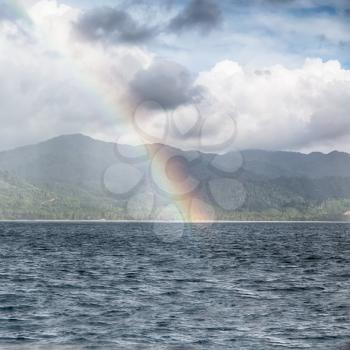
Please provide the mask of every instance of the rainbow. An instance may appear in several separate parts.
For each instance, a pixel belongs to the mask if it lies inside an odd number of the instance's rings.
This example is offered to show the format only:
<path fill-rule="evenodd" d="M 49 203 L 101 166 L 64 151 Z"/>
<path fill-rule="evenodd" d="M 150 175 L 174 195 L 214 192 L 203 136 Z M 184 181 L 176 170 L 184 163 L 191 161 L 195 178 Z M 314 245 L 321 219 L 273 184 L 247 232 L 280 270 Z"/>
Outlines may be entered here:
<path fill-rule="evenodd" d="M 210 222 L 214 220 L 213 210 L 198 197 L 197 185 L 196 180 L 190 177 L 186 170 L 186 165 L 170 153 L 167 147 L 161 147 L 150 144 L 135 130 L 138 135 L 152 165 L 152 176 L 154 180 L 178 211 L 178 215 L 174 218 L 176 221 L 193 222 Z M 102 79 L 92 72 L 88 72 L 83 68 L 79 59 L 72 54 L 59 52 L 73 76 L 103 108 L 104 113 L 109 117 L 130 124 L 133 120 L 133 112 L 128 107 L 123 105 L 115 95 L 110 91 L 110 87 L 105 84 Z M 35 24 L 24 6 L 22 6 L 18 0 L 9 0 L 8 4 L 17 17 L 23 19 L 34 27 Z M 52 45 L 47 33 L 39 33 L 44 37 L 45 45 L 51 50 L 58 51 Z"/>

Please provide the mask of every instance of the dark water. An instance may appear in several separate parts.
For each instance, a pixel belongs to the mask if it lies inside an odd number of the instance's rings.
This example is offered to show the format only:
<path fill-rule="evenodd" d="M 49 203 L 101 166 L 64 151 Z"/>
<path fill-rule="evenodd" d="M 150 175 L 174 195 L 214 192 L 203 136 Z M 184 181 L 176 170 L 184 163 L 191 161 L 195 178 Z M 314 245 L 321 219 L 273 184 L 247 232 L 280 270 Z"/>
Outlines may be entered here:
<path fill-rule="evenodd" d="M 76 349 L 87 348 L 108 349 L 337 349 L 350 341 L 350 224 L 240 224 L 188 225 L 181 239 L 168 244 L 158 237 L 163 231 L 168 242 L 171 235 L 178 236 L 181 228 L 175 224 L 165 224 L 155 227 L 151 224 L 121 223 L 80 224 L 32 223 L 0 223 L 0 349 Z"/>

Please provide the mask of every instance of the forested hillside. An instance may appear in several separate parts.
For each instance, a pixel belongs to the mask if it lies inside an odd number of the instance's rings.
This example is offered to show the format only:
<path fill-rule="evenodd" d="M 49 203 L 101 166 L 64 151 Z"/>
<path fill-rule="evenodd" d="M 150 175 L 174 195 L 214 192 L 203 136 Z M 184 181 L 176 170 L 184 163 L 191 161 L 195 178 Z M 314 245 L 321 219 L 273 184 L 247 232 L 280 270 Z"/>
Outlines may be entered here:
<path fill-rule="evenodd" d="M 219 161 L 226 166 L 236 158 L 230 154 L 218 155 L 195 152 L 187 152 L 168 147 L 172 154 L 191 160 L 190 175 L 202 182 L 197 194 L 213 206 L 219 219 L 250 220 L 344 220 L 350 208 L 350 155 L 338 152 L 327 154 L 318 153 L 306 154 L 287 152 L 272 152 L 253 150 L 241 152 L 242 164 L 229 175 L 212 168 L 213 160 L 219 157 Z M 108 168 L 124 160 L 116 156 L 116 145 L 92 139 L 86 136 L 78 134 L 58 137 L 45 142 L 0 153 L 0 219 L 128 219 L 136 217 L 127 211 L 129 197 L 116 196 L 105 188 L 103 181 L 103 175 Z M 234 178 L 241 184 L 244 191 L 244 199 L 235 210 L 225 210 L 216 203 L 229 195 L 225 187 L 219 188 L 216 194 L 220 200 L 216 201 L 207 192 L 209 181 L 218 180 L 228 176 Z M 149 159 L 132 163 L 145 177 L 134 192 L 148 195 L 154 190 L 148 176 Z M 138 148 L 131 146 L 120 146 L 124 155 L 138 154 Z M 161 206 L 169 204 L 170 199 L 164 198 L 158 193 L 154 193 L 156 203 Z M 141 206 L 137 217 L 152 219 L 155 212 L 142 216 L 140 210 L 147 210 L 148 203 L 137 203 Z M 233 192 L 232 201 L 236 200 Z"/>

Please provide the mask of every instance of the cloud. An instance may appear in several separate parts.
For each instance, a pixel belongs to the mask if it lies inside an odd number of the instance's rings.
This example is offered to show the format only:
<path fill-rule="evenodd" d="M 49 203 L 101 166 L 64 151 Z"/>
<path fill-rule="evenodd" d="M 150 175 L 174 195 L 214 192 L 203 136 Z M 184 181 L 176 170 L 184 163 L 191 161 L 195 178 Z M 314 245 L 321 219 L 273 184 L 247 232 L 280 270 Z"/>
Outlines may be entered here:
<path fill-rule="evenodd" d="M 194 125 L 196 110 L 204 128 L 200 130 L 196 128 L 189 133 L 180 134 L 175 130 L 170 130 L 166 141 L 179 148 L 209 150 L 213 146 L 217 152 L 225 152 L 233 148 L 245 149 L 258 148 L 274 150 L 316 150 L 329 151 L 341 147 L 350 150 L 350 143 L 345 141 L 350 137 L 350 70 L 342 68 L 339 62 L 335 60 L 324 62 L 320 59 L 307 59 L 301 67 L 292 69 L 281 65 L 263 67 L 259 70 L 245 67 L 233 61 L 227 60 L 217 63 L 211 70 L 201 72 L 194 82 L 187 78 L 182 81 L 176 81 L 182 73 L 181 67 L 159 61 L 137 74 L 132 82 L 133 90 L 139 93 L 140 103 L 144 100 L 153 100 L 165 108 L 171 110 L 168 116 L 177 116 L 176 125 Z M 161 115 L 150 112 L 148 120 L 152 125 L 152 135 L 162 135 Z M 190 92 L 200 88 L 200 98 L 194 98 Z M 215 146 L 222 144 L 222 150 Z M 184 77 L 188 77 L 185 70 Z M 157 124 L 160 125 L 157 133 Z M 229 122 L 233 119 L 235 123 Z"/>
<path fill-rule="evenodd" d="M 0 45 L 1 49 L 6 48 L 9 56 L 0 58 L 0 78 L 2 82 L 0 89 L 1 110 L 0 115 L 1 129 L 0 133 L 1 143 L 1 149 L 13 147 L 46 139 L 56 135 L 80 129 L 83 124 L 86 129 L 92 129 L 97 115 L 101 115 L 103 108 L 94 101 L 89 91 L 81 86 L 79 82 L 69 73 L 69 69 L 58 59 L 41 53 L 39 48 L 32 45 L 7 45 L 1 40 Z"/>
<path fill-rule="evenodd" d="M 173 62 L 162 60 L 156 60 L 146 69 L 140 70 L 135 76 L 130 85 L 131 92 L 138 104 L 148 100 L 154 101 L 164 108 L 169 109 L 173 109 L 180 105 L 191 103 L 200 99 L 201 90 L 200 87 L 193 85 L 193 78 L 189 71 L 185 67 Z"/>
<path fill-rule="evenodd" d="M 0 51 L 7 55 L 0 55 L 0 101 L 1 105 L 0 118 L 1 127 L 0 132 L 0 149 L 6 149 L 25 144 L 37 142 L 60 134 L 82 132 L 97 137 L 114 140 L 124 132 L 125 123 L 121 111 L 127 91 L 128 83 L 137 71 L 149 65 L 152 56 L 137 47 L 104 47 L 93 45 L 85 41 L 72 40 L 70 33 L 72 22 L 80 11 L 65 5 L 59 5 L 53 1 L 42 0 L 29 7 L 28 14 L 32 22 L 30 28 L 30 40 L 20 34 L 20 28 L 15 25 L 0 27 Z M 19 35 L 22 40 L 14 40 Z"/>
<path fill-rule="evenodd" d="M 217 3 L 211 0 L 191 0 L 187 6 L 177 15 L 171 20 L 168 27 L 170 31 L 175 32 L 181 32 L 186 30 L 195 29 L 205 33 L 210 31 L 217 27 L 221 24 L 222 19 L 222 15 L 221 10 Z"/>
<path fill-rule="evenodd" d="M 115 44 L 118 43 L 139 44 L 151 40 L 157 33 L 157 27 L 147 27 L 138 23 L 126 12 L 110 7 L 102 7 L 100 8 L 95 8 L 84 13 L 81 16 L 75 24 L 75 32 L 81 37 L 87 40 L 98 41 Z"/>
<path fill-rule="evenodd" d="M 202 144 L 218 143 L 232 134 L 232 126 L 227 121 L 227 116 L 235 118 L 238 130 L 233 147 L 250 148 L 308 150 L 330 150 L 337 148 L 350 151 L 350 127 L 349 123 L 350 97 L 350 70 L 343 68 L 338 61 L 306 60 L 304 64 L 284 65 L 272 64 L 269 56 L 267 65 L 258 60 L 253 66 L 221 59 L 211 68 L 203 68 L 196 78 L 183 66 L 173 62 L 159 59 L 156 55 L 136 45 L 93 45 L 90 40 L 80 40 L 70 34 L 81 18 L 82 10 L 47 0 L 41 0 L 28 8 L 28 14 L 32 22 L 28 29 L 30 36 L 22 35 L 20 26 L 6 21 L 0 25 L 0 51 L 8 53 L 0 56 L 0 101 L 1 105 L 0 118 L 1 125 L 0 136 L 2 149 L 38 141 L 63 133 L 83 132 L 102 139 L 115 140 L 131 128 L 129 140 L 133 140 L 130 119 L 137 105 L 146 100 L 156 101 L 171 115 L 175 116 L 178 130 L 169 133 L 169 144 L 184 148 L 196 148 Z M 331 29 L 335 39 L 342 34 L 346 40 L 340 25 Z M 196 129 L 198 117 L 206 122 L 206 128 L 200 132 Z M 162 112 L 159 108 L 151 120 L 156 127 Z M 328 22 L 321 20 L 319 25 L 325 27 Z M 251 45 L 255 50 L 258 43 L 257 39 Z M 261 21 L 272 19 L 262 16 Z M 276 20 L 271 26 L 281 23 Z M 286 23 L 287 31 L 292 26 Z"/>
<path fill-rule="evenodd" d="M 240 148 L 288 149 L 303 150 L 328 148 L 328 150 L 336 148 L 339 140 L 350 136 L 349 104 L 350 98 L 350 70 L 343 69 L 338 61 L 330 61 L 324 62 L 319 59 L 307 59 L 301 68 L 289 69 L 280 65 L 271 66 L 264 69 L 265 74 L 245 68 L 235 62 L 229 60 L 218 63 L 209 71 L 200 73 L 196 83 L 205 87 L 207 94 L 204 99 L 208 105 L 205 114 L 220 131 L 220 118 L 226 114 L 233 114 L 237 120 L 238 135 L 234 145 Z"/>

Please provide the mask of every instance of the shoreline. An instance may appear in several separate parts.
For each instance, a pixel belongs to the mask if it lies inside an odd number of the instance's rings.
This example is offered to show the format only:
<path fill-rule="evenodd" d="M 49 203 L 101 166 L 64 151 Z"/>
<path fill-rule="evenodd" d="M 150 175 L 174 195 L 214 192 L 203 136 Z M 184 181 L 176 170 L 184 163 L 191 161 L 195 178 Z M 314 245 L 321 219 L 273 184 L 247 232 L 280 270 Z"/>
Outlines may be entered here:
<path fill-rule="evenodd" d="M 319 224 L 350 224 L 350 221 L 340 220 L 278 220 L 228 220 L 206 221 L 193 221 L 169 220 L 103 220 L 99 219 L 83 220 L 63 220 L 65 219 L 57 220 L 44 220 L 27 219 L 19 220 L 0 220 L 0 223 L 78 223 L 120 223 L 151 223 L 174 224 L 219 224 L 225 223 L 244 224 L 251 224 L 249 223 L 257 224 L 259 223 L 264 224 L 268 223 L 273 224 L 285 223 L 312 224 L 310 223 Z"/>

